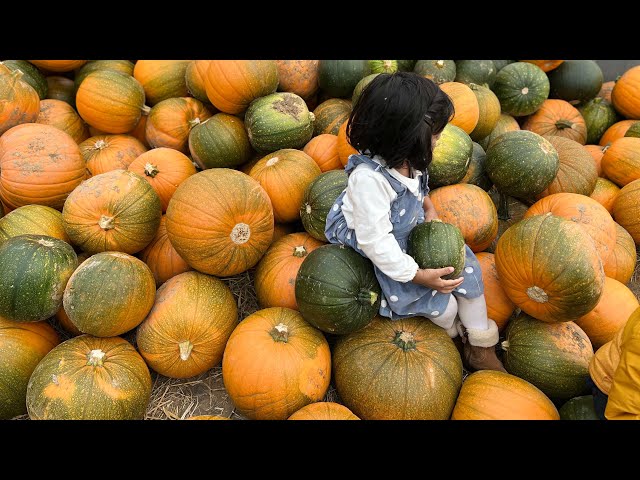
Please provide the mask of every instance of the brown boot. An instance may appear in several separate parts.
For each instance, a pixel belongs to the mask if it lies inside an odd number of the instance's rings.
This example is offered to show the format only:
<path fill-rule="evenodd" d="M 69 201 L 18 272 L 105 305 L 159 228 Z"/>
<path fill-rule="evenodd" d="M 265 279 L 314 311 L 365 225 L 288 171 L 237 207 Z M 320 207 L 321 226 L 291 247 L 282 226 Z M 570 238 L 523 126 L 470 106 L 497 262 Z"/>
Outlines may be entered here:
<path fill-rule="evenodd" d="M 483 370 L 495 370 L 507 373 L 502 363 L 496 356 L 495 346 L 498 342 L 499 335 L 497 326 L 493 320 L 489 319 L 489 330 L 467 329 L 467 334 L 464 340 L 464 344 L 463 361 L 466 368 L 472 371 Z"/>

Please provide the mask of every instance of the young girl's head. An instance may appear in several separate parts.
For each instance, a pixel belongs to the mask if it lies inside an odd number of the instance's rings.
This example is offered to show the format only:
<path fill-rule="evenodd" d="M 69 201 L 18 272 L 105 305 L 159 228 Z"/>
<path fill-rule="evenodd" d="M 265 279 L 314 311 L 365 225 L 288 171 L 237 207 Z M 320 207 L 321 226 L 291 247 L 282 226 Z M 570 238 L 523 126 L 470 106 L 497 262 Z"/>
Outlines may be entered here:
<path fill-rule="evenodd" d="M 415 169 L 424 171 L 432 160 L 432 145 L 454 114 L 454 107 L 449 97 L 432 81 L 413 72 L 396 72 L 391 74 L 382 73 L 377 76 L 365 87 L 351 113 L 347 130 L 351 145 L 358 150 L 372 155 L 380 155 L 389 167 L 399 167 L 406 160 Z"/>

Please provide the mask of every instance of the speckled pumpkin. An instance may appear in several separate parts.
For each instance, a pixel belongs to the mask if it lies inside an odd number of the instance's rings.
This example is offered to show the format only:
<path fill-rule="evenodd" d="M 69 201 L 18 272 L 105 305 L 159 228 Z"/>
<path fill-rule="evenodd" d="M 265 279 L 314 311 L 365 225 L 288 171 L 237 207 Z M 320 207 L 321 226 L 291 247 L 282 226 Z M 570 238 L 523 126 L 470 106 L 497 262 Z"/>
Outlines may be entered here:
<path fill-rule="evenodd" d="M 445 82 L 440 85 L 440 89 L 449 96 L 454 106 L 455 112 L 454 117 L 450 123 L 463 129 L 468 135 L 476 128 L 479 118 L 480 113 L 478 101 L 475 95 L 469 86 L 459 82 Z"/>
<path fill-rule="evenodd" d="M 298 312 L 287 308 L 275 307 L 258 311 L 244 319 L 232 333 L 225 348 L 222 364 L 223 379 L 225 388 L 238 411 L 251 419 L 285 419 L 306 405 L 322 399 L 329 385 L 331 373 L 331 355 L 328 343 L 320 331 L 310 326 Z"/>
<path fill-rule="evenodd" d="M 238 317 L 236 301 L 228 286 L 217 278 L 197 272 L 187 272 L 176 276 L 167 281 L 157 292 L 155 303 L 144 322 L 139 326 L 136 336 L 138 349 L 149 366 L 160 374 L 173 378 L 186 378 L 201 374 L 219 364 L 222 358 L 226 343 L 238 322 Z"/>
<path fill-rule="evenodd" d="M 51 125 L 69 134 L 74 140 L 78 144 L 89 138 L 89 134 L 87 126 L 72 107 L 68 103 L 58 100 L 50 99 L 40 100 L 40 111 L 36 122 L 42 124 Z"/>
<path fill-rule="evenodd" d="M 553 99 L 549 99 L 544 101 L 540 108 L 533 114 L 529 116 L 523 125 L 524 129 L 529 130 L 544 136 L 559 136 L 573 140 L 583 145 L 586 143 L 587 135 L 587 127 L 584 119 L 578 110 L 569 103 L 563 100 Z"/>
<path fill-rule="evenodd" d="M 71 242 L 64 229 L 62 221 L 61 213 L 53 208 L 40 205 L 28 205 L 17 208 L 0 219 L 0 244 L 10 238 L 27 234 L 44 235 L 56 238 L 69 243 Z"/>
<path fill-rule="evenodd" d="M 137 139 L 129 135 L 98 135 L 90 138 L 80 144 L 79 147 L 83 158 L 86 163 L 86 168 L 89 176 L 93 176 L 119 169 L 126 169 L 138 156 L 147 151 L 147 148 Z"/>
<path fill-rule="evenodd" d="M 607 210 L 611 215 L 613 212 L 613 205 L 620 190 L 619 187 L 609 180 L 599 177 L 596 182 L 596 186 L 590 196 L 591 198 L 595 200 L 607 209 Z"/>
<path fill-rule="evenodd" d="M 27 407 L 30 419 L 53 420 L 124 420 L 143 419 L 150 399 L 152 383 L 149 371 L 144 361 L 131 344 L 119 337 L 109 338 L 97 338 L 86 334 L 63 342 L 48 353 L 34 370 L 27 387 Z"/>
<path fill-rule="evenodd" d="M 35 122 L 38 116 L 40 97 L 34 88 L 25 81 L 21 80 L 23 74 L 21 70 L 12 70 L 4 64 L 0 62 L 0 135 L 15 126 L 24 123 Z"/>
<path fill-rule="evenodd" d="M 235 116 L 223 113 L 217 113 L 202 123 L 194 126 L 189 134 L 188 145 L 191 156 L 201 169 L 214 168 L 233 168 L 244 164 L 250 159 L 253 152 L 243 121 Z"/>
<path fill-rule="evenodd" d="M 135 64 L 133 76 L 142 86 L 148 103 L 152 106 L 166 99 L 176 97 L 184 97 L 188 94 L 185 77 L 186 68 L 190 62 L 189 60 L 138 60 Z"/>
<path fill-rule="evenodd" d="M 318 81 L 318 73 L 319 60 L 276 60 L 279 81 L 278 86 L 278 91 L 285 91 L 297 94 L 304 99 L 310 98 L 319 88 Z"/>
<path fill-rule="evenodd" d="M 616 231 L 616 245 L 604 264 L 604 270 L 607 277 L 613 278 L 626 285 L 631 279 L 636 266 L 637 259 L 636 246 L 634 241 L 630 234 L 622 227 L 617 223 L 615 223 Z"/>
<path fill-rule="evenodd" d="M 139 253 L 139 258 L 146 263 L 152 272 L 158 287 L 171 278 L 181 273 L 191 270 L 191 267 L 183 260 L 169 241 L 166 229 L 166 216 L 163 215 L 159 226 L 155 236 L 149 245 Z"/>
<path fill-rule="evenodd" d="M 612 142 L 611 146 L 604 152 L 601 163 L 603 172 L 605 176 L 619 186 L 622 187 L 635 180 L 640 179 L 640 138 L 630 137 L 623 137 Z"/>
<path fill-rule="evenodd" d="M 614 203 L 613 212 L 614 219 L 631 235 L 637 245 L 640 244 L 640 179 L 632 182 L 623 187 L 619 193 Z"/>

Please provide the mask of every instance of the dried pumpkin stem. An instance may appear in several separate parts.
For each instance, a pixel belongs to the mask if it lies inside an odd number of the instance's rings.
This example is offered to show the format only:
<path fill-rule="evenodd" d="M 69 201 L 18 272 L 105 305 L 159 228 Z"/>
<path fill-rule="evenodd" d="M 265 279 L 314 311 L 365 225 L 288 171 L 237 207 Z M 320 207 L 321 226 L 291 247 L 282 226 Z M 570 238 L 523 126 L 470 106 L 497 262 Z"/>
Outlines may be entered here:
<path fill-rule="evenodd" d="M 562 130 L 568 128 L 572 128 L 574 124 L 571 122 L 567 120 L 558 120 L 555 124 L 556 128 L 560 130 Z"/>
<path fill-rule="evenodd" d="M 393 343 L 404 351 L 407 351 L 416 348 L 415 338 L 411 332 L 401 331 L 396 333 Z"/>
<path fill-rule="evenodd" d="M 105 230 L 109 230 L 115 228 L 114 221 L 114 217 L 106 216 L 107 215 L 102 215 L 99 220 L 98 224 L 101 228 Z"/>
<path fill-rule="evenodd" d="M 102 350 L 98 349 L 94 350 L 91 350 L 87 356 L 87 365 L 94 366 L 102 366 L 104 361 L 105 354 Z"/>
<path fill-rule="evenodd" d="M 271 337 L 277 342 L 287 343 L 288 339 L 288 328 L 285 324 L 281 323 L 273 328 L 270 332 Z"/>
<path fill-rule="evenodd" d="M 146 176 L 149 176 L 153 178 L 159 173 L 159 170 L 157 166 L 150 163 L 146 163 L 144 168 L 144 172 Z"/>
<path fill-rule="evenodd" d="M 143 105 L 142 109 L 141 107 L 142 115 L 143 115 L 147 116 L 150 112 L 151 108 L 149 106 L 145 105 Z"/>
<path fill-rule="evenodd" d="M 180 357 L 182 361 L 186 361 L 189 357 L 191 353 L 194 346 L 190 341 L 186 340 L 184 341 L 179 343 Z"/>
<path fill-rule="evenodd" d="M 197 125 L 199 125 L 201 122 L 200 118 L 196 117 L 188 122 L 189 128 L 190 129 L 191 129 Z"/>
<path fill-rule="evenodd" d="M 375 292 L 371 291 L 367 289 L 361 289 L 358 295 L 358 299 L 360 303 L 367 305 L 365 304 L 373 305 L 375 304 L 378 298 L 378 294 Z"/>
<path fill-rule="evenodd" d="M 501 345 L 502 350 L 507 351 L 510 345 L 508 340 L 506 340 L 502 342 Z"/>
<path fill-rule="evenodd" d="M 294 246 L 293 256 L 300 258 L 304 257 L 307 255 L 307 251 L 304 246 L 296 246 L 295 248 Z"/>

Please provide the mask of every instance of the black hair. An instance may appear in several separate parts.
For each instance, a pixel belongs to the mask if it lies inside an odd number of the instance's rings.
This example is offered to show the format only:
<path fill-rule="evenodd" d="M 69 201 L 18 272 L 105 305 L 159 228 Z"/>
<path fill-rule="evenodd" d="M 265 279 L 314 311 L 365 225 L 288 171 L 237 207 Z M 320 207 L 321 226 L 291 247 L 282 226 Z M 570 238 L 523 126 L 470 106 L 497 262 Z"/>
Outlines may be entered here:
<path fill-rule="evenodd" d="M 431 137 L 441 132 L 453 116 L 454 108 L 451 99 L 432 81 L 414 72 L 380 73 L 365 87 L 353 108 L 348 121 L 347 134 L 350 144 L 359 151 L 373 156 L 380 155 L 385 161 L 388 167 L 399 167 L 406 159 L 414 169 L 425 171 L 432 159 Z"/>

